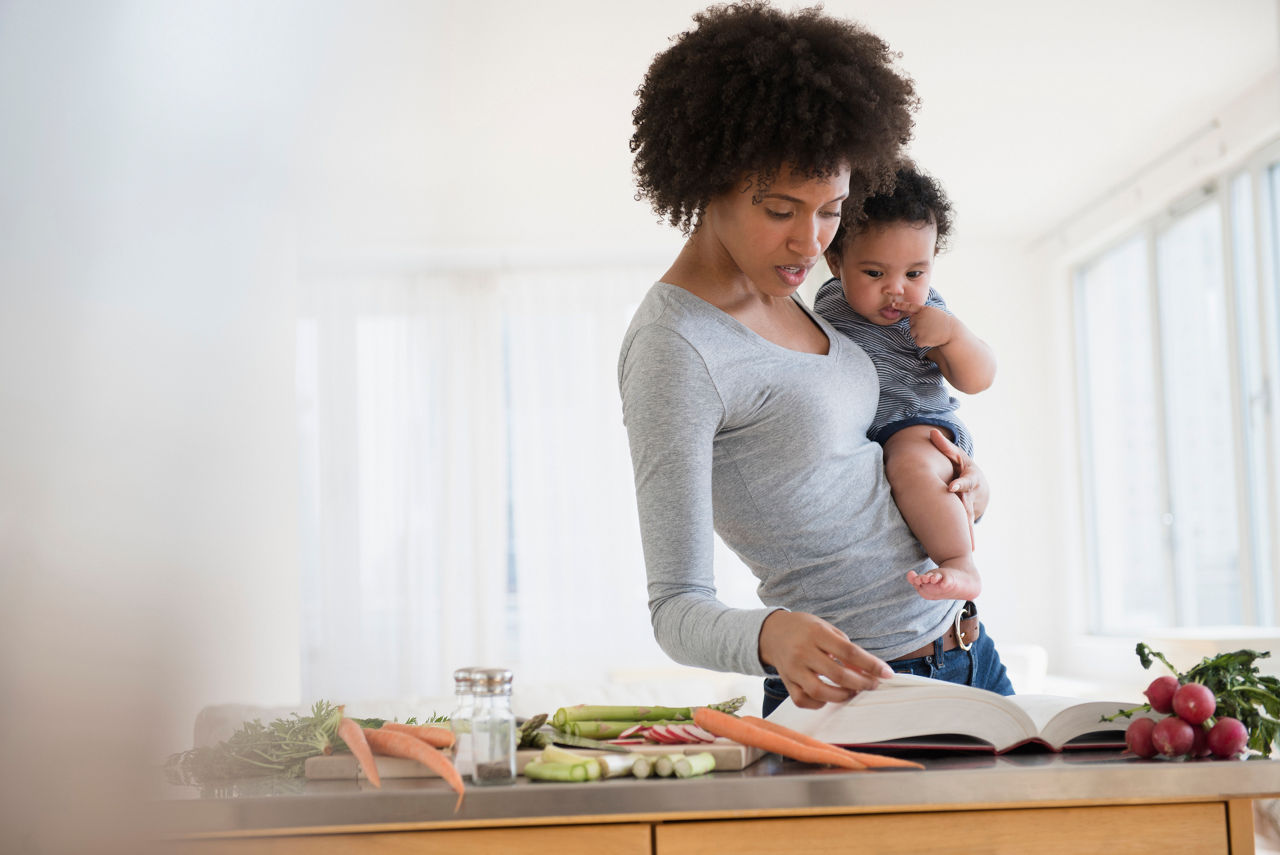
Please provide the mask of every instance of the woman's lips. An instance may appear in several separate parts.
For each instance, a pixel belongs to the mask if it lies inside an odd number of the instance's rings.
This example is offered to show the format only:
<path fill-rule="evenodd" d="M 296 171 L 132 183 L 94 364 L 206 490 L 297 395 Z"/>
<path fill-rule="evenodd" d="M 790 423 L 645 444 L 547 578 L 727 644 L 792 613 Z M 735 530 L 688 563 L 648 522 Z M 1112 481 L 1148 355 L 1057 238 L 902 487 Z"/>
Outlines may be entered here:
<path fill-rule="evenodd" d="M 780 278 L 790 286 L 797 287 L 802 284 L 807 276 L 808 267 L 801 265 L 784 265 L 782 266 L 775 266 L 775 270 L 778 271 Z"/>

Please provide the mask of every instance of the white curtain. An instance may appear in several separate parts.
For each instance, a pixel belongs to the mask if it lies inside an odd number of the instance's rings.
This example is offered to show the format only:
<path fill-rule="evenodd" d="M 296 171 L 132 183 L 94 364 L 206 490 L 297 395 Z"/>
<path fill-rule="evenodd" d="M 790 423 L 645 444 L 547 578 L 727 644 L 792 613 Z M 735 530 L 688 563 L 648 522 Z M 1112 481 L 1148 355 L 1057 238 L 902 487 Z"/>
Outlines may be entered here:
<path fill-rule="evenodd" d="M 303 696 L 359 699 L 433 697 L 449 694 L 453 668 L 474 664 L 512 667 L 519 681 L 595 680 L 617 670 L 669 665 L 650 630 L 632 478 L 616 383 L 617 349 L 635 306 L 652 279 L 652 271 L 536 269 L 309 276 L 297 334 L 303 582 Z"/>

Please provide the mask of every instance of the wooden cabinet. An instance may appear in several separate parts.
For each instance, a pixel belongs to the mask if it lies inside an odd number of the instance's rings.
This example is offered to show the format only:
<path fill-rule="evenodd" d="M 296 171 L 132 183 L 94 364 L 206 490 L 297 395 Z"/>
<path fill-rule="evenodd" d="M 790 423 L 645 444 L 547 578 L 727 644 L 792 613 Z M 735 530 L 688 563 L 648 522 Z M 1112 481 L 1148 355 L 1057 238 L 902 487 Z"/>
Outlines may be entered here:
<path fill-rule="evenodd" d="M 927 852 L 955 852 L 967 855 L 1074 855 L 1104 851 L 1108 855 L 1253 855 L 1251 804 L 1247 799 L 1225 802 L 984 809 L 744 819 L 713 819 L 395 831 L 359 831 L 254 837 L 227 837 L 173 842 L 162 850 L 168 855 L 403 855 L 432 852 L 468 855 L 520 852 L 524 855 L 705 855 L 710 852 L 757 855 L 803 852 L 807 855 L 916 855 Z"/>

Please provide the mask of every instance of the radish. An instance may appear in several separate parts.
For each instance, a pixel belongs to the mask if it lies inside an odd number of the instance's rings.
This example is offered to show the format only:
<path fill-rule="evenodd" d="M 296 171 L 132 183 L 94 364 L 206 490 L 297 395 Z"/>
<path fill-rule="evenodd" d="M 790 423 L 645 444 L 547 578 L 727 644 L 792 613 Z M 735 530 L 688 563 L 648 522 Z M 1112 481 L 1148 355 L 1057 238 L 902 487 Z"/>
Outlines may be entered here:
<path fill-rule="evenodd" d="M 1198 725 L 1204 722 L 1212 716 L 1216 708 L 1216 700 L 1211 690 L 1206 686 L 1196 683 L 1189 683 L 1178 687 L 1172 698 L 1172 707 L 1177 716 L 1188 723 L 1194 725 Z"/>
<path fill-rule="evenodd" d="M 1150 758 L 1155 756 L 1156 750 L 1152 742 L 1152 732 L 1155 726 L 1155 721 L 1147 718 L 1139 718 L 1130 723 L 1125 732 L 1126 745 L 1129 751 L 1140 758 Z"/>
<path fill-rule="evenodd" d="M 622 731 L 617 738 L 622 739 L 627 739 L 636 736 L 641 736 L 646 729 L 647 731 L 647 726 L 641 724 L 637 724 Z"/>
<path fill-rule="evenodd" d="M 1183 757 L 1190 751 L 1194 742 L 1194 733 L 1191 725 L 1179 717 L 1171 716 L 1158 721 L 1152 731 L 1152 743 L 1158 753 L 1169 758 Z"/>
<path fill-rule="evenodd" d="M 674 744 L 678 741 L 669 734 L 667 726 L 661 725 L 654 725 L 649 727 L 646 733 L 646 737 L 661 744 Z"/>
<path fill-rule="evenodd" d="M 711 743 L 715 742 L 716 737 L 707 731 L 695 725 L 685 725 L 686 730 L 696 739 L 700 742 L 707 743 Z"/>
<path fill-rule="evenodd" d="M 1209 756 L 1211 752 L 1208 743 L 1208 737 L 1209 729 L 1202 725 L 1193 725 L 1193 743 L 1188 755 L 1193 758 L 1200 758 Z"/>
<path fill-rule="evenodd" d="M 1223 759 L 1236 757 L 1244 750 L 1248 740 L 1248 732 L 1243 723 L 1233 717 L 1220 717 L 1208 733 L 1207 742 L 1209 747 L 1214 756 Z"/>
<path fill-rule="evenodd" d="M 1172 699 L 1175 692 L 1179 687 L 1179 683 L 1176 677 L 1168 676 L 1163 676 L 1152 681 L 1144 693 L 1154 711 L 1167 714 L 1172 712 Z"/>

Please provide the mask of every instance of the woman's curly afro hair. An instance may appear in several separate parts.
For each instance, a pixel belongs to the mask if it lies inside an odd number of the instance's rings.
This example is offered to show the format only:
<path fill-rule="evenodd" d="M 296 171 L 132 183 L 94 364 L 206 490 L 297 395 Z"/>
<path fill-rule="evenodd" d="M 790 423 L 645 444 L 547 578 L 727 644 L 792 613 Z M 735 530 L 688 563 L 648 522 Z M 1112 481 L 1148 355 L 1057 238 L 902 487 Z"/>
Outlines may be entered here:
<path fill-rule="evenodd" d="M 783 13 L 761 1 L 712 7 L 694 16 L 696 27 L 675 37 L 671 46 L 654 59 L 637 94 L 639 102 L 633 113 L 635 131 L 630 141 L 639 199 L 648 197 L 656 214 L 687 234 L 696 229 L 707 202 L 737 185 L 745 176 L 754 176 L 757 200 L 784 165 L 811 178 L 830 177 L 847 163 L 851 171 L 851 205 L 859 205 L 865 195 L 889 185 L 901 146 L 910 139 L 917 99 L 912 81 L 892 68 L 894 56 L 883 41 L 854 23 L 826 16 L 820 6 Z"/>
<path fill-rule="evenodd" d="M 920 224 L 928 223 L 936 226 L 937 237 L 934 251 L 941 252 L 946 248 L 953 221 L 953 208 L 939 182 L 904 160 L 896 171 L 893 186 L 889 189 L 867 198 L 859 210 L 849 216 L 847 209 L 831 245 L 831 251 L 842 251 L 846 238 L 880 225 L 897 223 Z"/>

